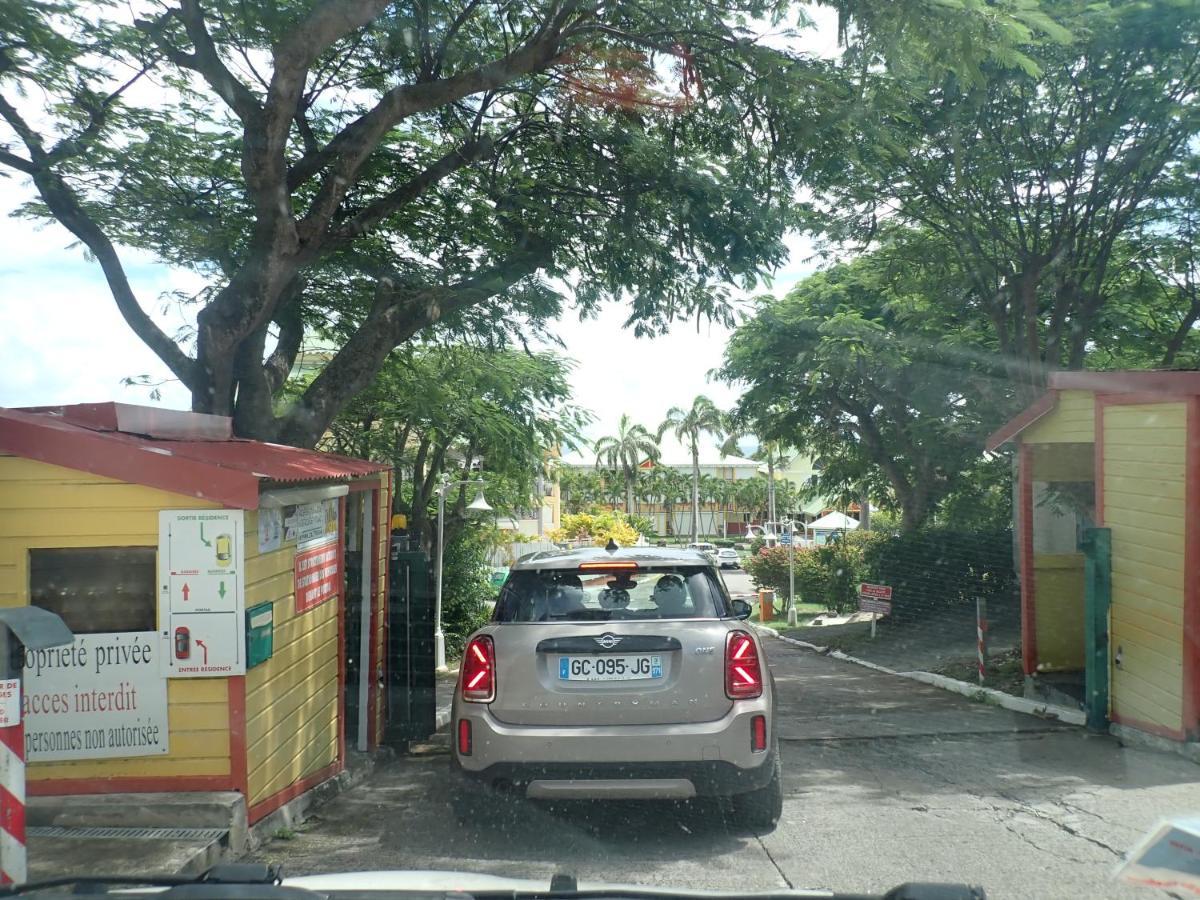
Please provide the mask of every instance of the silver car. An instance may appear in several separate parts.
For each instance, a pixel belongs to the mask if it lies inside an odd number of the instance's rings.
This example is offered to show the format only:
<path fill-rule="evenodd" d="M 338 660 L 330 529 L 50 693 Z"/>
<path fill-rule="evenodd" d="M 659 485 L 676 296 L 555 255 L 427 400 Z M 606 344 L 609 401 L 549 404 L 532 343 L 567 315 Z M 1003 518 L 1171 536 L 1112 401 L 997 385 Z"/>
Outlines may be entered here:
<path fill-rule="evenodd" d="M 757 635 L 741 621 L 750 614 L 747 603 L 730 599 L 712 563 L 696 550 L 621 548 L 535 552 L 514 565 L 498 599 L 492 622 L 469 637 L 451 711 L 455 814 L 463 821 L 490 812 L 499 792 L 537 799 L 684 799 L 700 796 L 727 797 L 738 824 L 757 829 L 773 828 L 781 812 L 780 765 L 774 724 L 774 685 Z"/>

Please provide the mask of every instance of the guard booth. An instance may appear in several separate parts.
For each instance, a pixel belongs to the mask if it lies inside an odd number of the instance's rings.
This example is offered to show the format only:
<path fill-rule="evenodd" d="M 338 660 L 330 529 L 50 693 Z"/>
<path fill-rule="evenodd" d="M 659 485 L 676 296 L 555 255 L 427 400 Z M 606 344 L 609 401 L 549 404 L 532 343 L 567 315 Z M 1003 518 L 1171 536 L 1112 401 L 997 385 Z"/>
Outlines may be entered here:
<path fill-rule="evenodd" d="M 243 794 L 251 824 L 345 768 L 349 752 L 372 750 L 382 741 L 386 725 L 389 469 L 381 464 L 232 437 L 229 418 L 110 403 L 22 410 L 0 409 L 0 607 L 36 606 L 59 614 L 75 635 L 74 644 L 26 654 L 23 706 L 29 795 L 137 792 L 237 791 Z"/>
<path fill-rule="evenodd" d="M 988 450 L 1015 443 L 1017 466 L 1017 526 L 1022 605 L 1022 650 L 1027 689 L 1046 695 L 1045 685 L 1088 709 L 1090 726 L 1150 734 L 1180 742 L 1200 742 L 1200 372 L 1062 372 L 1050 374 L 1047 393 L 988 439 Z"/>

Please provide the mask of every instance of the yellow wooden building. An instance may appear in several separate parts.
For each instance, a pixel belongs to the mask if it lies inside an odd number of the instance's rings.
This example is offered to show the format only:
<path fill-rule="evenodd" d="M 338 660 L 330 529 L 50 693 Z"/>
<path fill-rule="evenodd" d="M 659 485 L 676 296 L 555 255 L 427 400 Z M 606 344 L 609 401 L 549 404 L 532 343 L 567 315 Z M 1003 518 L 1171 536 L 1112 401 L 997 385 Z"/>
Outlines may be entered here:
<path fill-rule="evenodd" d="M 1089 683 L 1108 689 L 1108 718 L 1118 725 L 1180 741 L 1200 740 L 1200 389 L 1200 372 L 1063 372 L 1050 375 L 1048 393 L 989 438 L 989 450 L 1014 441 L 1018 452 L 1018 533 L 1021 582 L 1024 667 L 1028 680 L 1048 680 L 1094 667 Z M 1080 535 L 1090 527 L 1104 528 L 1111 543 L 1111 563 L 1099 577 L 1107 607 L 1089 631 L 1085 623 L 1085 560 Z"/>
<path fill-rule="evenodd" d="M 384 465 L 232 437 L 228 418 L 108 403 L 27 410 L 0 409 L 0 605 L 39 604 L 60 613 L 77 635 L 69 654 L 27 655 L 24 692 L 28 790 L 32 795 L 114 792 L 235 790 L 244 794 L 251 824 L 344 768 L 348 746 L 372 750 L 383 734 L 387 556 L 390 474 Z M 198 565 L 185 559 L 184 535 L 198 535 L 195 547 L 208 560 Z"/>

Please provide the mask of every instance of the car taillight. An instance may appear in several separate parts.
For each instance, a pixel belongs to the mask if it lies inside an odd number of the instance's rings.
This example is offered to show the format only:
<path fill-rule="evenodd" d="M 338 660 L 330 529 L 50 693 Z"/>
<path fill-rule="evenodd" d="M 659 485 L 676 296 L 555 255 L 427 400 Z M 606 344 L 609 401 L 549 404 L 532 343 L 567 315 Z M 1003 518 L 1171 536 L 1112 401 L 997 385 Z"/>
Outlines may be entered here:
<path fill-rule="evenodd" d="M 470 719 L 460 719 L 458 723 L 458 751 L 460 755 L 469 756 L 472 754 L 472 725 Z"/>
<path fill-rule="evenodd" d="M 491 703 L 495 698 L 496 683 L 494 643 L 491 637 L 484 635 L 472 639 L 467 646 L 462 665 L 462 696 L 465 701 L 485 703 Z"/>
<path fill-rule="evenodd" d="M 762 693 L 762 670 L 756 645 L 750 635 L 741 631 L 733 631 L 728 636 L 726 645 L 725 664 L 725 686 L 727 696 L 732 699 L 743 699 L 760 697 Z"/>
<path fill-rule="evenodd" d="M 752 752 L 760 752 L 765 750 L 767 745 L 767 735 L 766 720 L 764 715 L 756 715 L 751 719 L 752 745 Z"/>

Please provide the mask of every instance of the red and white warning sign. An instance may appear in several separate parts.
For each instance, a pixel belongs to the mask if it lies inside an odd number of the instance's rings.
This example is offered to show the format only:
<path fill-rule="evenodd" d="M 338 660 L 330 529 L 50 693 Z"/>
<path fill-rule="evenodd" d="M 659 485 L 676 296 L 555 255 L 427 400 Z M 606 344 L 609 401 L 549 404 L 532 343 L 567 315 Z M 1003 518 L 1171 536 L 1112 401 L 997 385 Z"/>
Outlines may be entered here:
<path fill-rule="evenodd" d="M 294 571 L 295 601 L 297 614 L 306 612 L 327 601 L 338 593 L 339 560 L 339 546 L 335 535 L 332 540 L 297 552 L 295 556 Z"/>
<path fill-rule="evenodd" d="M 20 680 L 16 679 L 1 679 L 0 684 L 0 727 L 10 727 L 21 723 L 21 703 Z"/>

